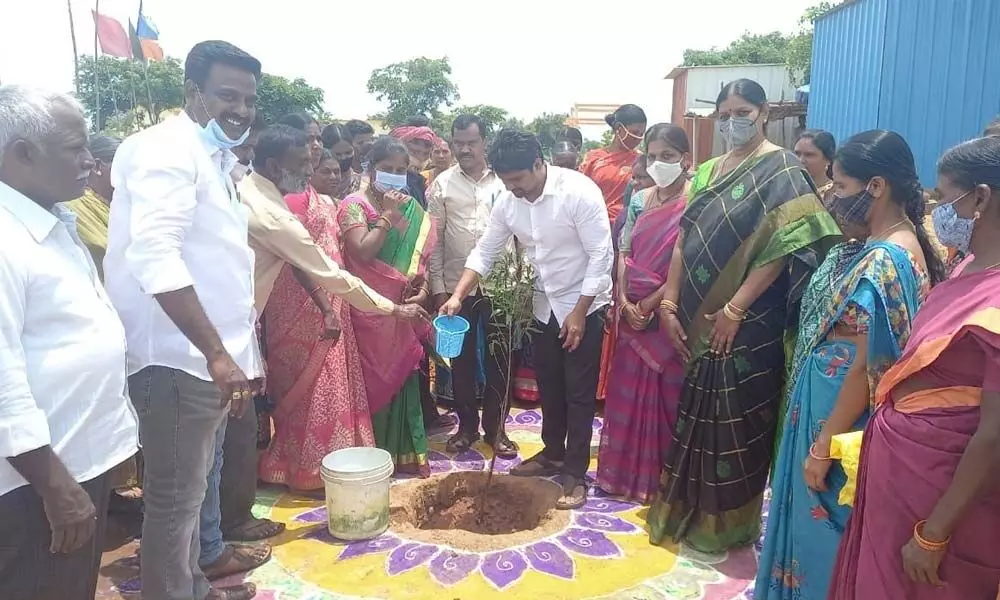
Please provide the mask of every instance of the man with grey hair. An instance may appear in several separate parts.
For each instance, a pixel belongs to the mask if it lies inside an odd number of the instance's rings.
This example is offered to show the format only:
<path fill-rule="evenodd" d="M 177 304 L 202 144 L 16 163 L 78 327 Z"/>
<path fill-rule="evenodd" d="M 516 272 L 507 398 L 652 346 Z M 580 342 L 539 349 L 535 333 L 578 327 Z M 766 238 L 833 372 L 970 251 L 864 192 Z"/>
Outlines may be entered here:
<path fill-rule="evenodd" d="M 0 543 L 0 596 L 5 600 L 61 600 L 94 598 L 103 544 L 111 481 L 108 472 L 137 452 L 137 423 L 126 396 L 125 331 L 101 284 L 94 264 L 77 234 L 74 215 L 60 204 L 81 195 L 94 162 L 88 148 L 87 126 L 80 105 L 70 97 L 13 86 L 0 86 L 0 360 L 5 372 L 0 388 Z"/>

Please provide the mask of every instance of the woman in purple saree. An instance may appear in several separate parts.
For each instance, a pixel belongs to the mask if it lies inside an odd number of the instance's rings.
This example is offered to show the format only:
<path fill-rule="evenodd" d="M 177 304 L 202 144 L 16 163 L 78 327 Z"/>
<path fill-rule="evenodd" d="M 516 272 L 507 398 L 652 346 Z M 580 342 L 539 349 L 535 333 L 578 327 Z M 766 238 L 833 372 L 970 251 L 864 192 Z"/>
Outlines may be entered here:
<path fill-rule="evenodd" d="M 619 303 L 622 313 L 609 378 L 598 462 L 597 481 L 603 491 L 648 504 L 655 498 L 676 414 L 677 403 L 684 377 L 684 366 L 668 336 L 657 327 L 654 314 L 663 295 L 659 292 L 666 280 L 686 203 L 684 171 L 689 167 L 689 144 L 683 128 L 658 123 L 646 135 L 648 169 L 657 186 L 641 191 L 643 211 L 637 218 L 631 213 L 623 230 L 620 248 L 624 265 L 619 277 Z"/>

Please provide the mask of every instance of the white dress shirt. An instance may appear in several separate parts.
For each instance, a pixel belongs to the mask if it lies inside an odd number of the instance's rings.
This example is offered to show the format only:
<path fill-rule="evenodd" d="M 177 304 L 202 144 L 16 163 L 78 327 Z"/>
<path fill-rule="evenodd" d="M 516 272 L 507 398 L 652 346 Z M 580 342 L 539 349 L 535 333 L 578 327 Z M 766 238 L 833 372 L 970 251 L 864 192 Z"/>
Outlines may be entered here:
<path fill-rule="evenodd" d="M 239 200 L 229 173 L 238 160 L 232 152 L 219 150 L 201 138 L 201 127 L 183 113 L 125 139 L 116 153 L 111 175 L 115 190 L 110 214 L 108 247 L 105 262 L 105 278 L 108 292 L 123 321 L 128 337 L 130 375 L 152 364 L 177 369 L 203 380 L 211 381 L 205 357 L 184 335 L 162 309 L 154 295 L 193 286 L 208 317 L 231 356 L 250 379 L 263 375 L 255 332 L 254 287 L 254 255 L 248 244 L 247 208 Z"/>
<path fill-rule="evenodd" d="M 0 383 L 0 454 L 6 459 L 49 445 L 78 482 L 86 482 L 110 470 L 137 452 L 137 422 L 126 395 L 126 345 L 123 327 L 101 285 L 92 259 L 76 232 L 75 214 L 59 205 L 50 213 L 8 185 L 0 183 L 0 364 L 4 370 Z M 7 461 L 0 460 L 0 496 L 28 483 Z"/>
<path fill-rule="evenodd" d="M 581 296 L 595 296 L 588 315 L 610 303 L 613 256 L 609 218 L 602 193 L 594 182 L 578 172 L 548 165 L 546 182 L 541 196 L 533 202 L 518 198 L 508 191 L 502 193 L 494 205 L 488 227 L 466 263 L 466 267 L 484 276 L 489 273 L 496 258 L 506 249 L 508 239 L 512 233 L 521 244 L 537 276 L 534 309 L 535 319 L 548 324 L 551 312 L 561 326 Z"/>
<path fill-rule="evenodd" d="M 453 292 L 464 270 L 467 259 L 486 230 L 494 203 L 505 190 L 503 184 L 491 170 L 487 169 L 481 178 L 477 180 L 467 174 L 457 164 L 442 172 L 432 183 L 428 192 L 428 213 L 434 218 L 437 228 L 438 240 L 429 262 L 429 284 L 432 295 Z"/>

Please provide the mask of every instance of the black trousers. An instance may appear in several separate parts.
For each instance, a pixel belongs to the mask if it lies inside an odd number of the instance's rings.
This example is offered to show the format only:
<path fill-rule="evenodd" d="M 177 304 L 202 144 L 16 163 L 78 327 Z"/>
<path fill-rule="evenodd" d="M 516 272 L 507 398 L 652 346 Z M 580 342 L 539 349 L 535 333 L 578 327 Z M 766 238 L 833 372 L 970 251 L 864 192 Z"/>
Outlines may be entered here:
<path fill-rule="evenodd" d="M 501 351 L 494 352 L 490 339 L 498 330 L 492 318 L 492 305 L 489 299 L 478 293 L 464 299 L 460 315 L 470 322 L 470 329 L 465 338 L 461 354 L 452 361 L 452 380 L 455 409 L 459 416 L 461 432 L 479 433 L 480 417 L 477 404 L 476 381 L 477 362 L 478 322 L 483 322 L 486 338 L 484 345 L 486 349 L 485 360 L 486 382 L 483 399 L 482 425 L 488 441 L 493 441 L 498 432 L 505 432 L 504 423 L 511 407 L 508 402 L 505 413 L 501 416 L 501 408 L 507 392 L 507 356 Z"/>
<path fill-rule="evenodd" d="M 108 504 L 112 487 L 110 475 L 106 473 L 81 484 L 96 508 L 97 526 L 94 537 L 81 548 L 69 554 L 52 554 L 49 549 L 51 538 L 51 529 L 44 510 L 42 499 L 30 485 L 18 488 L 0 497 L 0 597 L 4 600 L 94 600 L 106 533 Z"/>
<path fill-rule="evenodd" d="M 560 326 L 553 314 L 546 325 L 536 320 L 535 325 L 540 331 L 532 337 L 535 362 L 535 373 L 540 393 L 543 416 L 542 428 L 543 456 L 551 460 L 564 461 L 563 473 L 584 479 L 589 466 L 593 426 L 596 410 L 596 396 L 604 331 L 604 309 L 599 309 L 587 317 L 584 335 L 575 351 L 569 352 L 562 348 L 563 340 L 559 339 Z"/>

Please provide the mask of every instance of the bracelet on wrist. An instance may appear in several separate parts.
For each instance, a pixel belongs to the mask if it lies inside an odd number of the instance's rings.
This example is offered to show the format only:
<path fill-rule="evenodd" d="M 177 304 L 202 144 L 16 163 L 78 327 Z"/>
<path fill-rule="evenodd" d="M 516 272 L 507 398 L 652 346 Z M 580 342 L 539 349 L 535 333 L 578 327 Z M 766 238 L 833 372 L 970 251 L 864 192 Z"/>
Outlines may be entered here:
<path fill-rule="evenodd" d="M 726 318 L 735 321 L 742 321 L 746 319 L 746 311 L 733 306 L 732 303 L 726 303 L 723 308 L 723 313 Z"/>
<path fill-rule="evenodd" d="M 825 456 L 819 455 L 816 450 L 816 443 L 813 443 L 809 449 L 809 456 L 815 460 L 824 461 L 830 461 L 834 459 L 829 455 Z"/>
<path fill-rule="evenodd" d="M 920 520 L 914 525 L 913 532 L 913 538 L 917 545 L 923 549 L 930 552 L 939 552 L 944 550 L 948 545 L 951 539 L 951 535 L 940 541 L 934 541 L 928 540 L 922 537 L 923 529 L 926 524 L 927 520 Z"/>
<path fill-rule="evenodd" d="M 664 299 L 659 304 L 661 310 L 670 313 L 676 313 L 679 308 L 678 304 L 670 300 Z"/>

